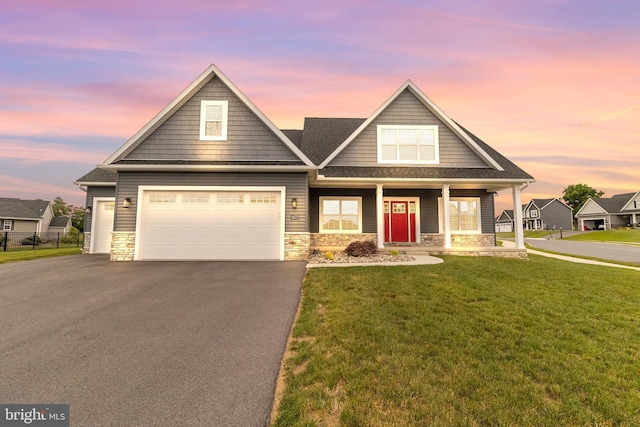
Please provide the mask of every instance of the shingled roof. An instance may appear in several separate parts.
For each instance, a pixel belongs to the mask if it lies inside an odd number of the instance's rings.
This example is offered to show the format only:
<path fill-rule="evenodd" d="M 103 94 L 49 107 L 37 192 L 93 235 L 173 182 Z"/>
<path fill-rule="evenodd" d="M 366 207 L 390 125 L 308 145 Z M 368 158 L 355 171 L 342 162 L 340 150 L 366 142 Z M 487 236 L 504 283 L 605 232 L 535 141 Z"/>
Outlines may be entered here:
<path fill-rule="evenodd" d="M 319 165 L 332 153 L 352 134 L 357 130 L 360 125 L 367 120 L 363 118 L 317 118 L 305 118 L 304 125 L 301 135 L 301 149 L 314 164 Z"/>
<path fill-rule="evenodd" d="M 592 200 L 601 207 L 608 213 L 620 212 L 623 208 L 636 193 L 626 193 L 624 194 L 615 195 L 610 198 L 593 198 Z"/>
<path fill-rule="evenodd" d="M 14 198 L 0 198 L 0 218 L 9 219 L 41 219 L 50 203 L 49 201 L 39 200 L 25 200 Z"/>

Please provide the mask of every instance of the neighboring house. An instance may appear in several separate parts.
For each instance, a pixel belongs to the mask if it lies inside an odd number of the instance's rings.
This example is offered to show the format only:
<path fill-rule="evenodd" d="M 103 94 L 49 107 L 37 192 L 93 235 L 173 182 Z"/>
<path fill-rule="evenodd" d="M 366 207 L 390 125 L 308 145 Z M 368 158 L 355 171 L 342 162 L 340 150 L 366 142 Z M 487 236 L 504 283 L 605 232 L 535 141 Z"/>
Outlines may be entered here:
<path fill-rule="evenodd" d="M 521 206 L 521 188 L 535 179 L 450 118 L 410 81 L 406 82 L 368 118 L 306 118 L 302 130 L 280 130 L 213 64 L 136 134 L 102 164 L 75 182 L 87 190 L 87 217 L 85 223 L 85 253 L 110 253 L 112 260 L 272 259 L 277 260 L 305 259 L 312 248 L 343 247 L 354 240 L 374 240 L 380 248 L 391 245 L 419 245 L 434 253 L 493 253 L 508 256 L 526 256 L 521 225 L 516 230 L 516 250 L 496 247 L 493 212 L 495 191 L 512 189 L 514 206 Z"/>
<path fill-rule="evenodd" d="M 495 219 L 495 232 L 512 232 L 514 229 L 514 210 L 505 210 Z"/>
<path fill-rule="evenodd" d="M 573 230 L 573 219 L 572 208 L 556 197 L 547 199 L 533 199 L 528 203 L 521 206 L 523 222 L 523 228 L 526 230 Z M 496 232 L 508 232 L 513 231 L 514 219 L 514 210 L 505 210 L 497 217 L 495 222 Z"/>
<path fill-rule="evenodd" d="M 561 230 L 573 230 L 573 209 L 558 198 L 550 198 L 548 199 L 532 199 L 528 204 L 523 207 L 524 229 L 529 230 Z"/>
<path fill-rule="evenodd" d="M 628 193 L 615 195 L 610 198 L 589 198 L 576 215 L 578 226 L 580 230 L 608 230 L 620 227 L 640 227 L 640 191 L 635 193 Z"/>
<path fill-rule="evenodd" d="M 0 198 L 0 222 L 3 232 L 15 232 L 46 233 L 53 217 L 53 210 L 50 202 L 41 200 L 25 200 L 14 198 Z"/>
<path fill-rule="evenodd" d="M 48 231 L 50 233 L 59 233 L 62 235 L 66 235 L 70 230 L 72 225 L 70 217 L 59 216 L 61 217 L 56 217 L 52 218 Z"/>

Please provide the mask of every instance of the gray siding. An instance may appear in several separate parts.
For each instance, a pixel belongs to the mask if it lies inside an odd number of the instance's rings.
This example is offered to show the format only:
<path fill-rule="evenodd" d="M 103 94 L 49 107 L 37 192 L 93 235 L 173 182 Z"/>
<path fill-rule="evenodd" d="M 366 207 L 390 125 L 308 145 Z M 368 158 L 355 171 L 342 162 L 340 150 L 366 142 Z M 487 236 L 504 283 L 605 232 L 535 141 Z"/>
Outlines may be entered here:
<path fill-rule="evenodd" d="M 489 234 L 495 234 L 494 213 L 494 194 L 486 192 L 485 190 L 458 190 L 452 189 L 450 193 L 450 197 L 479 197 L 481 202 L 481 225 L 482 233 Z"/>
<path fill-rule="evenodd" d="M 376 210 L 376 195 L 374 189 L 310 189 L 309 207 L 310 223 L 310 232 L 319 233 L 319 196 L 362 196 L 363 225 L 363 233 L 377 233 Z M 420 197 L 420 221 L 421 233 L 439 233 L 439 224 L 438 209 L 439 199 L 442 194 L 440 190 L 426 189 L 422 190 L 406 189 L 383 189 L 384 197 Z M 493 213 L 494 207 L 494 198 L 493 193 L 488 193 L 484 190 L 451 190 L 450 197 L 479 197 L 481 205 L 481 223 L 482 233 L 491 234 L 495 233 Z"/>
<path fill-rule="evenodd" d="M 481 159 L 408 90 L 405 90 L 355 139 L 329 164 L 333 166 L 378 166 L 377 155 L 377 125 L 438 125 L 439 141 L 440 163 L 436 165 L 426 165 L 430 167 L 488 167 L 486 163 Z"/>
<path fill-rule="evenodd" d="M 376 214 L 376 195 L 374 189 L 316 189 L 312 188 L 310 191 L 309 208 L 310 224 L 310 231 L 313 233 L 319 233 L 319 198 L 329 196 L 358 196 L 362 197 L 362 233 L 377 233 Z"/>
<path fill-rule="evenodd" d="M 196 160 L 241 161 L 252 160 L 281 161 L 299 160 L 273 132 L 217 78 L 213 78 L 139 145 L 124 158 L 134 160 Z M 201 100 L 228 100 L 228 124 L 227 141 L 199 141 Z"/>
<path fill-rule="evenodd" d="M 573 230 L 573 221 L 571 209 L 559 201 L 558 200 L 554 200 L 540 211 L 541 217 L 546 227 L 558 229 L 569 230 Z"/>
<path fill-rule="evenodd" d="M 93 207 L 93 197 L 115 197 L 116 192 L 115 187 L 87 187 L 86 200 L 86 207 Z M 85 217 L 84 232 L 91 232 L 91 228 L 92 214 L 86 214 Z"/>
<path fill-rule="evenodd" d="M 115 231 L 134 231 L 136 222 L 138 187 L 142 185 L 203 186 L 286 186 L 285 232 L 308 232 L 307 204 L 308 196 L 308 179 L 306 173 L 180 173 L 158 172 L 120 172 L 118 183 L 118 200 L 131 197 L 132 203 L 130 208 L 124 209 L 119 202 L 116 207 Z M 291 205 L 291 198 L 297 198 L 297 209 L 293 209 Z M 298 216 L 297 220 L 291 216 Z"/>

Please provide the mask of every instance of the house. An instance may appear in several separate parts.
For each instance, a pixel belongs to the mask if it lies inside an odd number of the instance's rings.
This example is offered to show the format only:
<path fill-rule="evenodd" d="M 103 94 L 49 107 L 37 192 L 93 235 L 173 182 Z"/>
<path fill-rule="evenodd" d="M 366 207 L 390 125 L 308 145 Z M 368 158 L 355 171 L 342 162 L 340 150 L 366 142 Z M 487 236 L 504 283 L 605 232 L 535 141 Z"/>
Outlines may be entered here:
<path fill-rule="evenodd" d="M 3 232 L 46 233 L 53 217 L 53 210 L 50 202 L 42 200 L 26 200 L 14 198 L 0 198 L 0 220 Z"/>
<path fill-rule="evenodd" d="M 217 260 L 221 259 L 282 260 L 305 259 L 313 248 L 342 247 L 355 240 L 374 240 L 381 249 L 391 245 L 418 245 L 433 253 L 466 253 L 526 257 L 520 217 L 515 249 L 496 247 L 493 219 L 494 192 L 511 188 L 515 207 L 520 206 L 521 189 L 535 179 L 449 117 L 410 81 L 406 82 L 367 118 L 306 118 L 303 129 L 279 129 L 213 64 L 95 170 L 75 181 L 87 191 L 87 210 L 84 252 L 109 253 L 112 260 Z"/>
<path fill-rule="evenodd" d="M 53 217 L 49 226 L 48 233 L 60 233 L 60 235 L 66 235 L 70 230 L 72 225 L 70 217 L 59 216 Z"/>
<path fill-rule="evenodd" d="M 558 198 L 549 198 L 547 199 L 533 199 L 523 207 L 524 229 L 529 230 L 561 230 L 573 230 L 573 209 Z"/>
<path fill-rule="evenodd" d="M 640 227 L 640 191 L 635 193 L 627 193 L 615 195 L 609 198 L 589 198 L 575 216 L 578 222 L 578 228 L 581 230 L 608 230 L 620 227 Z"/>
<path fill-rule="evenodd" d="M 514 231 L 514 210 L 505 210 L 495 219 L 495 229 L 496 233 L 501 232 L 510 232 Z"/>

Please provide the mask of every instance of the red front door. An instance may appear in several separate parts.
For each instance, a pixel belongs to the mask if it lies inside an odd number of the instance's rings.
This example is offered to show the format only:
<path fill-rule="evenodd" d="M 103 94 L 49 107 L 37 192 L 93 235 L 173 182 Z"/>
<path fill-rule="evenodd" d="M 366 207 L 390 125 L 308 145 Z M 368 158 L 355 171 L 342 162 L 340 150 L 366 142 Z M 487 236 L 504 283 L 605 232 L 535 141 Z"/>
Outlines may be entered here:
<path fill-rule="evenodd" d="M 385 242 L 415 242 L 415 202 L 403 201 L 385 201 L 384 209 L 385 217 Z"/>

